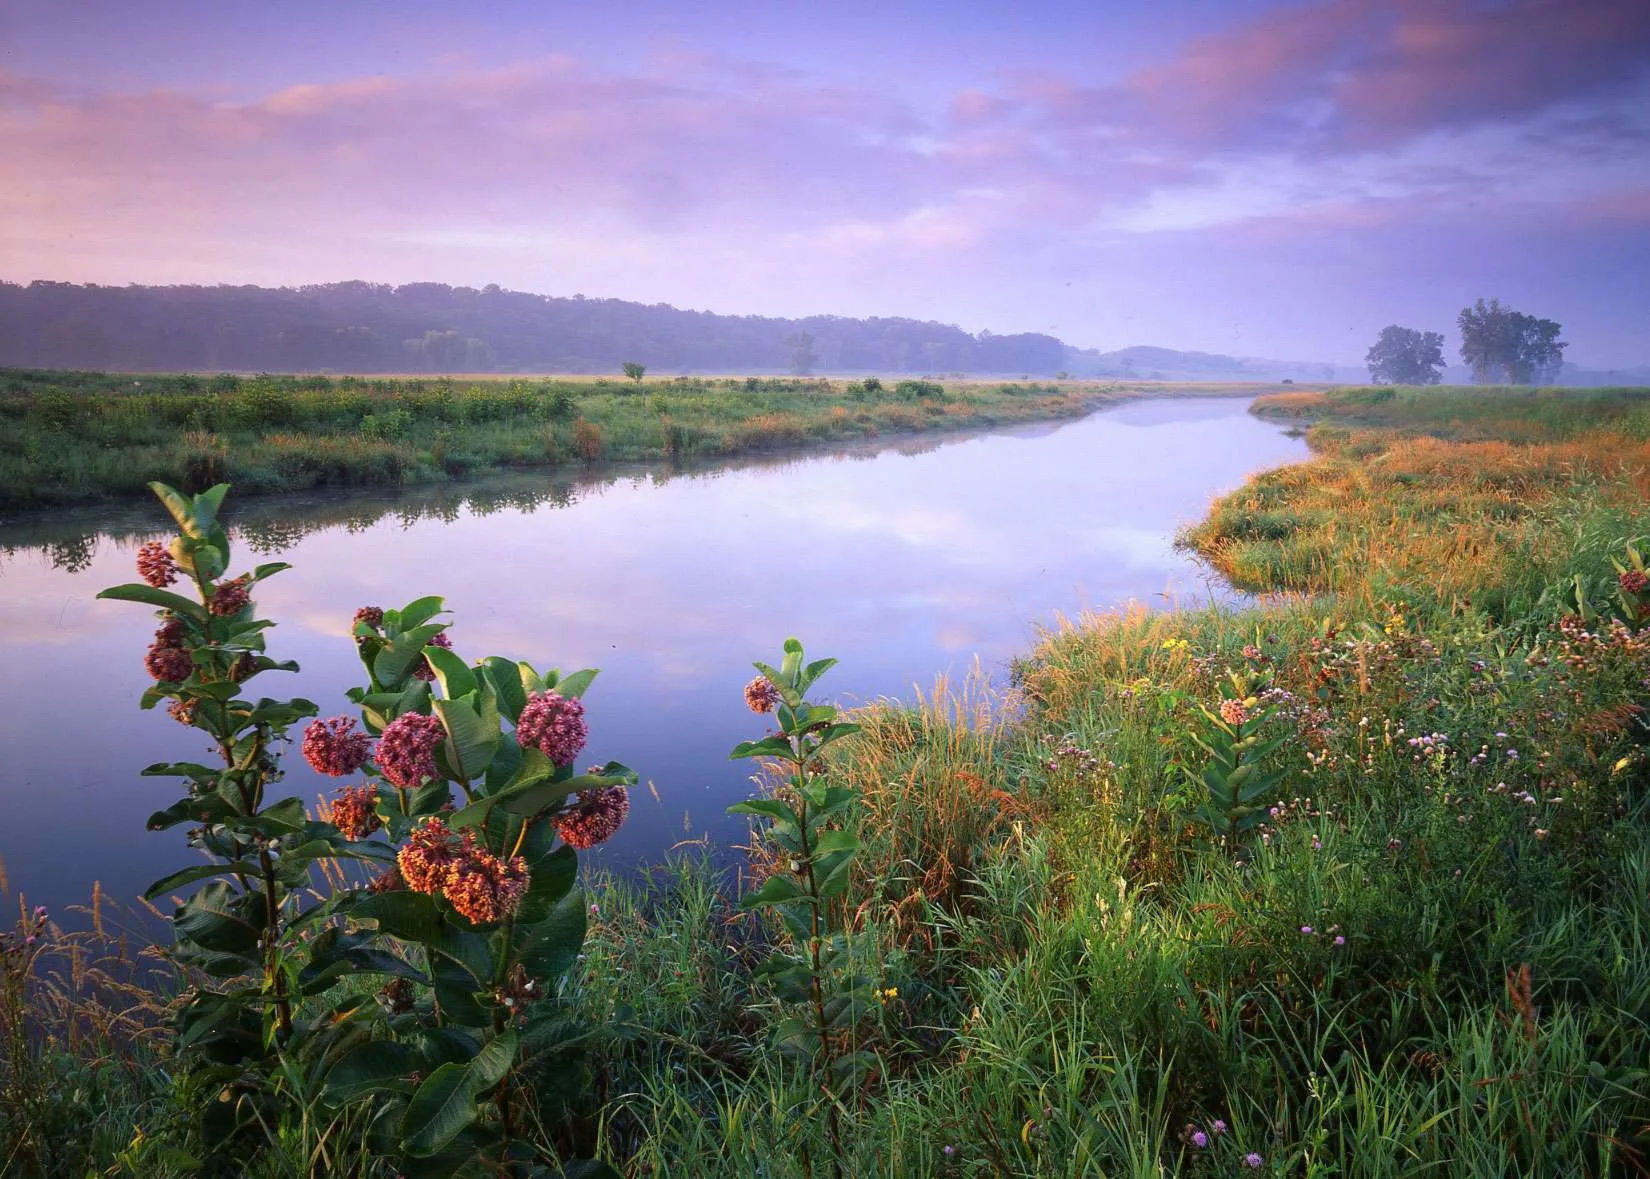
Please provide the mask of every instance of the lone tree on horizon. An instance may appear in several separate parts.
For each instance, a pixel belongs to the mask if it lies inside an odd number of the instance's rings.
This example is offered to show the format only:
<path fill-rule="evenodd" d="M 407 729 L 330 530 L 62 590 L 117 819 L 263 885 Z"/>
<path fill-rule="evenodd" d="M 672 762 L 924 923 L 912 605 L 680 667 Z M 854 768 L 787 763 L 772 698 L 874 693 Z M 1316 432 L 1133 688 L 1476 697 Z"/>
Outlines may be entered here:
<path fill-rule="evenodd" d="M 646 371 L 646 365 L 633 361 L 627 361 L 622 364 L 623 373 L 629 378 L 638 383 L 642 381 Z"/>
<path fill-rule="evenodd" d="M 1497 299 L 1479 298 L 1474 306 L 1463 309 L 1457 319 L 1462 338 L 1460 356 L 1472 368 L 1475 383 L 1535 384 L 1555 379 L 1561 367 L 1567 343 L 1559 340 L 1561 325 L 1555 321 L 1537 318 L 1502 306 Z"/>
<path fill-rule="evenodd" d="M 1372 381 L 1383 384 L 1428 385 L 1438 384 L 1445 364 L 1442 348 L 1445 337 L 1440 333 L 1389 325 L 1383 329 L 1377 340 L 1368 351 L 1365 359 Z"/>

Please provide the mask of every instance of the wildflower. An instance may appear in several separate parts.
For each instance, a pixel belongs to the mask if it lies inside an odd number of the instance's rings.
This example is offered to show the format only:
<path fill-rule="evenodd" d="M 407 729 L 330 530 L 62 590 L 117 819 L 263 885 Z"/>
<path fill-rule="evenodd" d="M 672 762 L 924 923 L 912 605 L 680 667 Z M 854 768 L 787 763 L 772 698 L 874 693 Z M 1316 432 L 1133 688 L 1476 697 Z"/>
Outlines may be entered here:
<path fill-rule="evenodd" d="M 1621 573 L 1618 580 L 1621 588 L 1630 593 L 1640 593 L 1650 586 L 1650 575 L 1641 570 L 1630 569 Z"/>
<path fill-rule="evenodd" d="M 341 715 L 322 720 L 315 720 L 306 728 L 301 747 L 304 758 L 317 772 L 330 776 L 345 776 L 358 772 L 367 761 L 370 753 L 370 741 L 366 732 L 355 732 L 356 721 L 346 716 Z"/>
<path fill-rule="evenodd" d="M 163 588 L 176 582 L 178 568 L 166 545 L 159 541 L 147 542 L 139 548 L 136 563 L 139 575 L 149 585 L 156 588 Z"/>
<path fill-rule="evenodd" d="M 416 892 L 431 894 L 444 889 L 463 850 L 450 828 L 440 818 L 430 817 L 414 827 L 407 840 L 396 856 L 401 876 L 407 887 Z"/>
<path fill-rule="evenodd" d="M 474 848 L 467 843 L 464 848 L 469 854 L 458 860 L 449 871 L 442 893 L 461 914 L 476 924 L 494 923 L 514 914 L 526 892 L 529 882 L 525 861 L 519 855 L 503 860 L 487 851 Z"/>
<path fill-rule="evenodd" d="M 385 613 L 381 607 L 373 606 L 365 606 L 357 609 L 352 620 L 354 625 L 365 624 L 374 629 L 379 629 L 382 625 Z"/>
<path fill-rule="evenodd" d="M 1210 1129 L 1213 1134 L 1217 1136 L 1227 1133 L 1228 1128 L 1227 1123 L 1220 1119 L 1216 1119 L 1211 1124 Z"/>
<path fill-rule="evenodd" d="M 558 833 L 564 842 L 579 850 L 585 850 L 610 838 L 624 824 L 629 808 L 628 792 L 622 787 L 613 787 L 579 791 L 575 797 L 573 808 L 557 818 L 556 823 Z"/>
<path fill-rule="evenodd" d="M 368 892 L 376 894 L 380 893 L 402 891 L 406 889 L 406 883 L 400 872 L 398 867 L 392 866 L 369 881 L 366 887 Z"/>
<path fill-rule="evenodd" d="M 952 1157 L 955 1153 L 955 1148 L 952 1144 L 947 1144 L 942 1147 L 942 1153 L 947 1157 Z"/>
<path fill-rule="evenodd" d="M 1244 1156 L 1244 1163 L 1251 1169 L 1258 1169 L 1263 1165 L 1264 1161 L 1263 1157 L 1259 1154 L 1255 1152 L 1250 1152 Z"/>
<path fill-rule="evenodd" d="M 773 710 L 780 700 L 779 690 L 764 675 L 757 675 L 744 688 L 745 703 L 753 713 L 763 714 Z"/>
<path fill-rule="evenodd" d="M 1344 935 L 1338 935 L 1334 938 L 1333 943 L 1336 946 L 1340 946 L 1344 945 L 1346 940 Z"/>
<path fill-rule="evenodd" d="M 178 723 L 187 727 L 193 726 L 198 712 L 198 701 L 178 698 L 171 701 L 167 707 L 168 714 Z"/>
<path fill-rule="evenodd" d="M 521 746 L 536 748 L 557 765 L 571 764 L 587 742 L 588 732 L 582 703 L 577 699 L 564 697 L 553 691 L 530 694 L 517 722 L 516 735 Z"/>
<path fill-rule="evenodd" d="M 1190 1139 L 1193 1146 L 1198 1149 L 1203 1149 L 1207 1147 L 1209 1140 L 1208 1134 L 1198 1129 L 1191 1134 Z"/>
<path fill-rule="evenodd" d="M 405 713 L 395 719 L 384 729 L 376 750 L 375 760 L 384 778 L 397 788 L 412 789 L 437 776 L 434 754 L 444 737 L 444 727 L 438 718 L 417 713 Z"/>
<path fill-rule="evenodd" d="M 209 603 L 209 607 L 212 613 L 224 617 L 234 616 L 247 607 L 251 600 L 250 591 L 251 575 L 242 575 L 241 577 L 220 583 L 213 591 Z"/>
<path fill-rule="evenodd" d="M 1309 925 L 1301 925 L 1300 930 L 1301 934 L 1310 935 L 1314 933 L 1313 927 Z"/>
<path fill-rule="evenodd" d="M 427 659 L 422 659 L 413 667 L 412 674 L 415 678 L 426 681 L 434 681 L 435 673 Z M 444 632 L 438 632 L 427 642 L 426 647 L 435 647 L 451 650 L 452 642 Z"/>
<path fill-rule="evenodd" d="M 162 645 L 160 632 L 157 632 L 156 642 L 148 648 L 145 658 L 145 669 L 159 682 L 180 682 L 188 678 L 194 670 L 194 664 L 189 652 L 178 646 Z"/>
<path fill-rule="evenodd" d="M 1219 715 L 1228 725 L 1237 726 L 1243 724 L 1248 718 L 1248 711 L 1243 701 L 1235 699 L 1228 699 L 1222 701 L 1219 707 Z"/>
<path fill-rule="evenodd" d="M 342 788 L 337 792 L 338 798 L 329 805 L 325 818 L 333 824 L 345 838 L 355 841 L 365 839 L 383 825 L 376 812 L 377 794 L 373 787 L 366 785 Z"/>

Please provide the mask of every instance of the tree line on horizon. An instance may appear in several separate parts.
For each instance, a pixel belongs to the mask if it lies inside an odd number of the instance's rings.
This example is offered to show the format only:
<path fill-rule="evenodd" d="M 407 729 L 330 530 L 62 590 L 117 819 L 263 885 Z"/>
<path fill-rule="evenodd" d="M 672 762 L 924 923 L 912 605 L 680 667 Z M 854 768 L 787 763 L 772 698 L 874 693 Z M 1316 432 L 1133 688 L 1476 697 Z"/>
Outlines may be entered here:
<path fill-rule="evenodd" d="M 971 334 L 956 326 L 904 318 L 731 316 L 614 299 L 544 296 L 488 286 L 480 289 L 425 282 L 396 286 L 355 281 L 284 288 L 245 286 L 108 286 L 39 281 L 29 284 L 0 283 L 0 366 L 125 371 L 511 372 L 516 371 L 615 372 L 627 361 L 639 361 L 655 371 L 740 371 L 944 373 L 957 372 L 1051 376 L 1073 367 L 1079 351 L 1046 334 Z"/>
<path fill-rule="evenodd" d="M 1526 385 L 1552 382 L 1559 376 L 1567 343 L 1558 339 L 1563 327 L 1554 320 L 1538 318 L 1503 306 L 1498 299 L 1481 299 L 1460 312 L 1456 321 L 1461 338 L 1460 357 L 1472 372 L 1474 383 Z M 1386 326 L 1365 356 L 1372 381 L 1383 384 L 1428 385 L 1440 383 L 1445 366 L 1443 334 L 1393 325 Z"/>

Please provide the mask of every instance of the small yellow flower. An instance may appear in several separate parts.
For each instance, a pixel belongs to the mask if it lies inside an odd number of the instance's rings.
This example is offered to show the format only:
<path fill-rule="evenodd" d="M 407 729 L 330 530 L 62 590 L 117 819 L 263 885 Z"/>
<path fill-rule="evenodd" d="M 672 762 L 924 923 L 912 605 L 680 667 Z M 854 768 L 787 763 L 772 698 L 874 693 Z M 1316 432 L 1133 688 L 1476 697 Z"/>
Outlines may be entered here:
<path fill-rule="evenodd" d="M 884 1002 L 897 998 L 899 994 L 898 987 L 890 987 L 877 992 L 879 999 Z"/>

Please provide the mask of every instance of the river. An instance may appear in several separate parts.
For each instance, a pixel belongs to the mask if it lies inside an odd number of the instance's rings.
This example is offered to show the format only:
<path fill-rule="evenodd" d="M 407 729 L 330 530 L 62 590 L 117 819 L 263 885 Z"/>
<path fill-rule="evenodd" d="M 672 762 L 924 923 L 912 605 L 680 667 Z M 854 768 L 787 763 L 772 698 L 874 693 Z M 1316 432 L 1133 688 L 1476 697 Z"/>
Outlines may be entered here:
<path fill-rule="evenodd" d="M 342 691 L 361 680 L 349 628 L 358 605 L 398 606 L 430 592 L 446 597 L 456 651 L 470 660 L 495 653 L 564 669 L 602 668 L 586 699 L 591 740 L 582 762 L 621 759 L 643 775 L 628 824 L 599 857 L 618 868 L 659 859 L 676 841 L 703 836 L 720 849 L 741 842 L 745 825 L 722 811 L 749 791 L 749 763 L 727 761 L 728 748 L 763 731 L 740 697 L 754 658 L 776 662 L 785 636 L 801 637 L 810 657 L 838 657 L 818 694 L 846 705 L 911 694 L 945 672 L 960 680 L 977 664 L 998 681 L 1043 628 L 1088 609 L 1203 600 L 1222 591 L 1171 542 L 1177 527 L 1201 518 L 1211 498 L 1256 471 L 1306 458 L 1305 443 L 1248 414 L 1246 398 L 1138 400 L 1076 421 L 964 437 L 910 440 L 697 473 L 608 472 L 584 481 L 535 476 L 416 492 L 343 493 L 229 504 L 237 545 L 234 570 L 277 556 L 295 566 L 260 587 L 260 613 L 280 623 L 267 635 L 272 656 L 299 660 L 300 674 L 267 673 L 254 682 L 261 694 L 310 697 L 326 716 L 350 711 Z M 54 908 L 88 900 L 95 879 L 114 900 L 133 898 L 153 879 L 186 862 L 180 833 L 147 834 L 144 818 L 176 797 L 176 781 L 138 777 L 144 764 L 201 755 L 204 737 L 136 704 L 147 683 L 141 658 L 156 623 L 147 607 L 94 599 L 99 588 L 131 580 L 137 544 L 164 534 L 167 521 L 158 503 L 0 525 L 0 801 L 0 854 L 12 888 Z M 338 784 L 313 774 L 292 748 L 284 788 L 310 801 Z"/>

